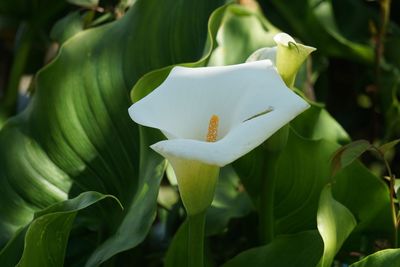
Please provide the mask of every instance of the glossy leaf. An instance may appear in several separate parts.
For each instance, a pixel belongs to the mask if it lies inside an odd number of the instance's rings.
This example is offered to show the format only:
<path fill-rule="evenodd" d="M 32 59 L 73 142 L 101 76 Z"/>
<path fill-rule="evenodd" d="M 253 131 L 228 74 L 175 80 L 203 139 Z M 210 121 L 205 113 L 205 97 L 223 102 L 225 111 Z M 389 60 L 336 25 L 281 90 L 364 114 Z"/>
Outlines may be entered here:
<path fill-rule="evenodd" d="M 385 249 L 387 250 L 382 250 L 370 255 L 359 261 L 350 265 L 350 267 L 396 267 L 400 265 L 400 249 Z"/>
<path fill-rule="evenodd" d="M 348 209 L 333 198 L 332 193 L 331 185 L 329 184 L 323 188 L 321 193 L 317 215 L 317 226 L 324 243 L 324 250 L 323 255 L 317 267 L 330 267 L 332 264 L 335 256 L 344 242 L 353 230 L 357 224 L 356 220 Z"/>
<path fill-rule="evenodd" d="M 158 187 L 164 166 L 163 160 L 152 154 L 146 154 L 148 143 L 143 140 L 140 149 L 138 128 L 129 118 L 127 110 L 130 105 L 129 92 L 139 77 L 151 70 L 176 63 L 197 61 L 202 56 L 206 45 L 208 19 L 213 10 L 222 5 L 222 1 L 161 2 L 153 0 L 138 0 L 124 17 L 115 22 L 93 29 L 81 32 L 68 40 L 62 47 L 58 56 L 37 75 L 35 96 L 24 113 L 10 120 L 0 132 L 0 202 L 0 245 L 3 246 L 16 230 L 30 222 L 35 212 L 87 190 L 93 190 L 117 196 L 125 208 L 124 213 L 116 212 L 105 205 L 106 212 L 100 213 L 99 226 L 112 234 L 101 238 L 102 245 L 93 257 L 93 262 L 103 261 L 120 251 L 136 245 L 142 241 L 153 221 Z M 124 241 L 117 245 L 115 236 L 125 235 Z M 99 215 L 92 211 L 86 214 L 88 220 Z M 139 152 L 142 156 L 139 165 Z"/>

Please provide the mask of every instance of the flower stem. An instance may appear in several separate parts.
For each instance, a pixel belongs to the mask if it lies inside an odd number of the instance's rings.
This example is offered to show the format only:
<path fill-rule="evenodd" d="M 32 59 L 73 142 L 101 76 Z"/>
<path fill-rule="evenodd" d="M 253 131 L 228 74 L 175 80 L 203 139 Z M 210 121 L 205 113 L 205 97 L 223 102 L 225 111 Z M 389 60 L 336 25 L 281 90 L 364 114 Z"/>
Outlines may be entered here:
<path fill-rule="evenodd" d="M 260 225 L 260 240 L 262 244 L 269 244 L 273 239 L 275 234 L 274 225 L 275 220 L 274 215 L 274 196 L 276 180 L 276 174 L 277 163 L 280 156 L 287 143 L 289 132 L 289 126 L 285 125 L 268 140 L 263 144 L 263 147 L 265 152 L 263 166 L 263 179 L 261 185 L 260 203 L 259 207 Z"/>
<path fill-rule="evenodd" d="M 267 244 L 272 241 L 274 234 L 274 227 L 273 223 L 274 219 L 273 208 L 273 197 L 270 192 L 274 187 L 274 181 L 273 177 L 269 177 L 264 180 L 262 187 L 262 192 L 260 200 L 261 201 L 260 206 L 261 211 L 260 212 L 260 221 L 261 241 L 263 244 Z"/>
<path fill-rule="evenodd" d="M 188 230 L 189 228 L 188 235 L 188 267 L 204 267 L 204 238 L 205 216 L 205 212 L 203 212 L 195 215 L 191 215 L 187 217 L 188 223 Z"/>
<path fill-rule="evenodd" d="M 270 156 L 265 159 L 264 166 L 264 178 L 262 184 L 262 190 L 260 198 L 260 231 L 261 240 L 262 244 L 268 244 L 273 240 L 274 236 L 274 197 L 276 174 L 276 164 L 278 157 L 280 153 L 272 152 Z"/>

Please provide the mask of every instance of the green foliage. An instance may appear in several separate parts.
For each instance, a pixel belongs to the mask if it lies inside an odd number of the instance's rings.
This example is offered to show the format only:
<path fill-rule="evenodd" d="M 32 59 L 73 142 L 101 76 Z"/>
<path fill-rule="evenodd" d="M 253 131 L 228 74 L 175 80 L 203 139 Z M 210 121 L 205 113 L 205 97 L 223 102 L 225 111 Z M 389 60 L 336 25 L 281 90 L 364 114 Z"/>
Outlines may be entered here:
<path fill-rule="evenodd" d="M 348 209 L 333 198 L 330 184 L 324 187 L 321 193 L 317 215 L 317 224 L 318 230 L 324 242 L 324 252 L 320 261 L 317 267 L 327 267 L 331 266 L 335 256 L 344 242 L 355 227 L 357 223 L 354 217 Z"/>
<path fill-rule="evenodd" d="M 394 267 L 399 265 L 400 263 L 400 250 L 398 249 L 388 249 L 380 251 L 368 256 L 360 261 L 349 266 L 353 267 Z"/>
<path fill-rule="evenodd" d="M 322 241 L 317 231 L 306 231 L 295 234 L 282 236 L 278 237 L 268 245 L 261 247 L 253 248 L 243 252 L 222 266 L 224 267 L 256 266 L 296 267 L 294 266 L 316 266 L 317 263 L 321 255 L 323 246 Z"/>
<path fill-rule="evenodd" d="M 374 244 L 382 240 L 388 247 L 395 246 L 397 238 L 393 217 L 399 209 L 392 182 L 388 183 L 381 177 L 400 173 L 399 160 L 400 69 L 398 48 L 400 37 L 399 18 L 389 18 L 386 39 L 380 39 L 382 12 L 377 5 L 354 0 L 348 1 L 259 1 L 260 7 L 250 1 L 240 4 L 224 4 L 231 1 L 159 1 L 155 0 L 115 1 L 79 0 L 57 1 L 4 1 L 0 2 L 0 52 L 12 52 L 0 65 L 0 259 L 1 266 L 129 266 L 136 263 L 152 266 L 187 266 L 188 224 L 183 218 L 181 201 L 156 209 L 160 183 L 176 193 L 176 187 L 163 180 L 166 162 L 148 146 L 164 138 L 160 132 L 135 125 L 130 119 L 127 110 L 132 101 L 138 101 L 156 88 L 176 65 L 199 67 L 242 63 L 258 48 L 274 46 L 273 36 L 282 29 L 293 35 L 300 43 L 316 47 L 317 51 L 296 76 L 303 87 L 294 90 L 309 101 L 311 107 L 264 144 L 221 171 L 213 203 L 206 215 L 205 266 L 331 266 L 334 261 L 360 266 L 396 266 L 400 264 L 398 249 L 385 249 L 375 253 Z M 17 114 L 20 78 L 26 74 L 35 74 L 29 106 Z M 51 40 L 61 44 L 49 63 L 43 63 L 44 53 L 50 51 Z M 385 46 L 379 59 L 377 52 L 379 42 Z M 118 199 L 124 208 L 120 209 L 117 204 L 104 198 Z M 367 256 L 361 260 L 352 256 L 355 252 Z M 362 97 L 369 105 L 358 104 Z M 348 68 L 355 71 L 347 75 Z"/>

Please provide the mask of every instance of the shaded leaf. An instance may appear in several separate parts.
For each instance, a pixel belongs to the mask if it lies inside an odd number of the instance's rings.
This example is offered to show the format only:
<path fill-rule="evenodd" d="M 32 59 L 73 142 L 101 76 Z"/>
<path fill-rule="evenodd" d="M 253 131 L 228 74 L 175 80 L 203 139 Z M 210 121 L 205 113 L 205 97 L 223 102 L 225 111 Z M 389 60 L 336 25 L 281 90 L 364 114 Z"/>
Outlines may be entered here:
<path fill-rule="evenodd" d="M 372 47 L 365 44 L 355 42 L 346 38 L 337 27 L 336 18 L 332 6 L 332 2 L 328 0 L 319 1 L 315 0 L 310 1 L 306 0 L 295 1 L 285 0 L 273 0 L 271 2 L 274 8 L 276 8 L 276 13 L 283 17 L 290 26 L 295 36 L 299 37 L 304 43 L 318 48 L 319 51 L 329 56 L 346 58 L 350 58 L 354 60 L 371 64 L 373 61 L 374 52 Z M 357 8 L 363 10 L 363 14 L 369 14 L 368 9 L 358 3 Z M 268 1 L 265 6 L 268 10 Z"/>
<path fill-rule="evenodd" d="M 188 222 L 185 220 L 179 228 L 175 234 L 171 242 L 166 255 L 165 259 L 164 266 L 168 267 L 181 266 L 188 266 L 188 249 L 187 249 L 189 229 L 188 228 Z"/>
<path fill-rule="evenodd" d="M 28 226 L 26 226 L 16 231 L 14 235 L 4 247 L 0 252 L 0 261 L 4 267 L 12 266 L 15 266 L 19 261 L 21 257 L 23 252 L 24 240 Z"/>
<path fill-rule="evenodd" d="M 67 2 L 80 6 L 87 7 L 87 8 L 94 7 L 98 6 L 99 2 L 99 0 L 67 0 Z"/>
<path fill-rule="evenodd" d="M 95 192 L 86 192 L 73 199 L 64 201 L 56 204 L 46 209 L 35 214 L 35 218 L 28 227 L 25 237 L 25 242 L 23 254 L 17 266 L 22 267 L 43 267 L 62 266 L 64 262 L 64 258 L 69 234 L 77 212 L 106 198 L 116 198 L 109 195 L 105 195 Z"/>
<path fill-rule="evenodd" d="M 335 176 L 338 171 L 346 167 L 361 156 L 362 154 L 372 148 L 372 146 L 368 141 L 364 140 L 359 140 L 350 143 L 338 149 L 332 157 L 332 168 L 333 176 Z"/>
<path fill-rule="evenodd" d="M 386 152 L 390 151 L 392 149 L 397 145 L 400 143 L 400 139 L 397 139 L 382 145 L 378 147 L 378 149 L 382 154 L 386 154 Z"/>
<path fill-rule="evenodd" d="M 140 190 L 130 204 L 126 214 L 117 229 L 115 233 L 110 236 L 104 243 L 97 247 L 87 261 L 85 266 L 97 266 L 110 258 L 116 254 L 134 247 L 143 241 L 150 229 L 151 225 L 155 218 L 156 214 L 156 201 L 158 193 L 158 189 L 165 169 L 165 162 L 163 158 L 148 147 L 153 141 L 159 139 L 160 132 L 150 129 L 141 128 L 141 162 L 139 186 Z"/>
<path fill-rule="evenodd" d="M 232 218 L 238 218 L 248 215 L 253 208 L 251 201 L 240 182 L 240 180 L 233 168 L 229 165 L 221 169 L 212 206 L 207 210 L 206 225 L 206 235 L 212 235 L 223 231 Z"/>
<path fill-rule="evenodd" d="M 295 234 L 280 236 L 275 239 L 268 245 L 247 250 L 241 253 L 223 265 L 223 267 L 261 266 L 285 267 L 312 266 L 316 266 L 317 263 L 322 253 L 323 245 L 321 238 L 317 231 L 307 231 Z"/>
<path fill-rule="evenodd" d="M 75 12 L 70 13 L 66 16 L 58 21 L 57 22 L 53 27 L 50 33 L 50 38 L 59 43 L 63 43 L 68 39 L 84 29 L 84 20 L 82 19 L 79 11 L 75 11 Z"/>

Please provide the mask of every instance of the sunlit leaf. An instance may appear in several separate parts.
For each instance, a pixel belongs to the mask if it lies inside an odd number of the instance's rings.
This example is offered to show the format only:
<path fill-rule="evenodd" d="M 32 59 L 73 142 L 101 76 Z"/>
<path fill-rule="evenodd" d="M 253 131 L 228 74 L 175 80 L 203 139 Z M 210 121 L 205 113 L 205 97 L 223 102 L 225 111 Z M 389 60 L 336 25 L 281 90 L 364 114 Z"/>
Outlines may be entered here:
<path fill-rule="evenodd" d="M 356 220 L 348 209 L 333 198 L 330 183 L 322 189 L 317 216 L 317 226 L 324 243 L 324 250 L 323 255 L 318 265 L 320 267 L 330 267 L 336 254 L 339 250 L 344 242 L 353 230 L 357 224 Z"/>
<path fill-rule="evenodd" d="M 388 249 L 380 251 L 379 251 L 371 255 L 370 255 L 359 261 L 349 266 L 352 267 L 396 267 L 400 265 L 400 249 Z"/>

